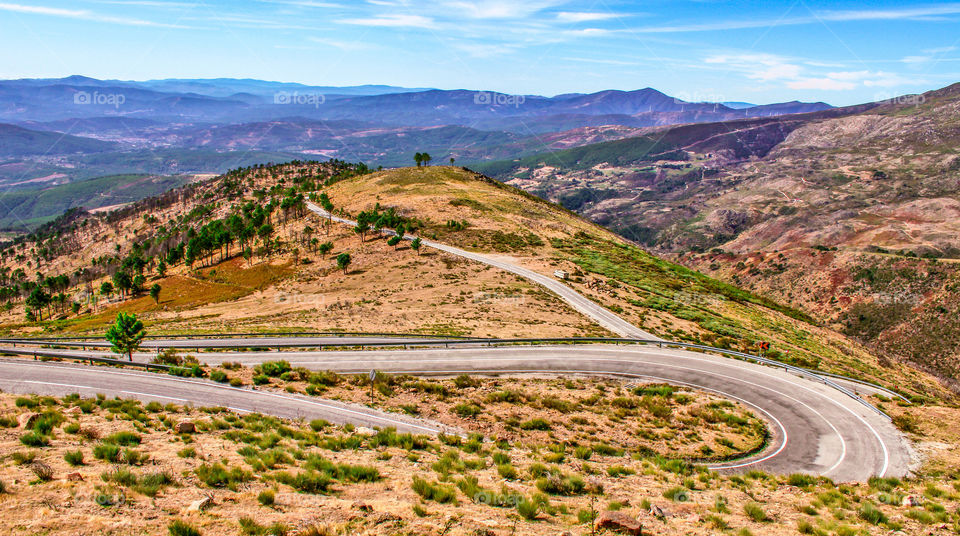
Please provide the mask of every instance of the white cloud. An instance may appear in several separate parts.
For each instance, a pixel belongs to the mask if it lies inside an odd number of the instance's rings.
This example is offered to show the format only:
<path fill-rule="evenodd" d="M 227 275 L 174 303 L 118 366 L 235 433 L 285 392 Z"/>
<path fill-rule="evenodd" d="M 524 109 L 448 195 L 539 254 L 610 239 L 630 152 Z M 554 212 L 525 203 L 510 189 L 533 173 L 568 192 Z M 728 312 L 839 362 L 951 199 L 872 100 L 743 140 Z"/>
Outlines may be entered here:
<path fill-rule="evenodd" d="M 819 24 L 826 22 L 839 22 L 885 20 L 930 20 L 931 17 L 960 14 L 960 2 L 939 5 L 911 8 L 904 8 L 864 10 L 830 11 L 814 12 L 811 16 L 778 18 L 774 19 L 750 19 L 722 21 L 711 23 L 667 26 L 661 25 L 637 28 L 633 31 L 640 33 L 675 33 L 721 31 L 794 25 Z"/>
<path fill-rule="evenodd" d="M 816 90 L 849 90 L 857 88 L 857 84 L 849 81 L 842 81 L 829 78 L 804 78 L 787 82 L 787 87 L 793 89 Z"/>
<path fill-rule="evenodd" d="M 431 18 L 418 15 L 392 14 L 363 18 L 342 19 L 336 22 L 347 24 L 366 26 L 385 27 L 406 27 L 429 28 L 435 27 L 435 21 Z"/>
<path fill-rule="evenodd" d="M 801 73 L 803 68 L 782 57 L 770 54 L 756 53 L 747 53 L 745 54 L 717 55 L 708 57 L 704 61 L 708 63 L 727 65 L 732 70 L 742 73 L 750 79 L 762 81 L 770 81 L 797 78 Z"/>
<path fill-rule="evenodd" d="M 475 19 L 520 19 L 529 17 L 541 11 L 563 3 L 557 0 L 535 0 L 531 1 L 513 0 L 475 0 L 471 1 L 455 0 L 442 1 L 443 7 L 456 14 Z"/>
<path fill-rule="evenodd" d="M 823 73 L 814 63 L 761 53 L 741 53 L 739 54 L 715 54 L 704 59 L 704 63 L 723 65 L 732 71 L 740 73 L 748 79 L 766 83 L 781 82 L 791 89 L 841 91 L 855 89 L 859 87 L 889 87 L 903 85 L 913 82 L 894 73 L 879 71 L 858 70 L 854 71 L 835 70 Z"/>
<path fill-rule="evenodd" d="M 13 12 L 36 15 L 41 15 L 84 20 L 88 21 L 124 25 L 175 28 L 186 28 L 185 26 L 173 25 L 138 19 L 118 17 L 91 12 L 87 10 L 77 10 L 38 6 L 4 3 L 0 3 L 0 11 Z"/>
<path fill-rule="evenodd" d="M 618 18 L 622 15 L 614 13 L 582 12 L 559 12 L 556 17 L 558 21 L 572 23 L 600 21 Z"/>

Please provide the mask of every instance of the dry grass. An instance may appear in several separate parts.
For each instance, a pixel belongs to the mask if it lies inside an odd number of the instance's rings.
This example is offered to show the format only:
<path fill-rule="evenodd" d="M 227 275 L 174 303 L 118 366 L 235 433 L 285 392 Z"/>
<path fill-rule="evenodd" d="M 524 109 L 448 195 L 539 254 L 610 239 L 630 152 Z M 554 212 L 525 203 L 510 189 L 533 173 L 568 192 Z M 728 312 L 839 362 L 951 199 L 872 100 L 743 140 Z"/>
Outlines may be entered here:
<path fill-rule="evenodd" d="M 240 518 L 249 518 L 258 526 L 286 527 L 290 534 L 511 534 L 552 535 L 566 531 L 588 533 L 591 510 L 614 508 L 641 519 L 646 531 L 658 534 L 714 534 L 727 526 L 732 533 L 746 528 L 756 534 L 796 534 L 800 526 L 825 534 L 884 533 L 898 529 L 907 534 L 925 534 L 936 526 L 956 527 L 960 485 L 957 472 L 937 472 L 935 477 L 911 481 L 878 480 L 866 485 L 836 485 L 828 481 L 804 476 L 777 477 L 757 472 L 728 477 L 629 450 L 622 456 L 594 453 L 588 459 L 576 456 L 574 444 L 520 437 L 514 440 L 413 438 L 333 426 L 320 422 L 307 424 L 252 415 L 236 416 L 221 410 L 73 399 L 62 402 L 38 398 L 39 410 L 60 412 L 66 418 L 49 433 L 50 447 L 29 449 L 18 442 L 24 430 L 0 427 L 0 465 L 6 492 L 0 494 L 0 529 L 10 535 L 98 533 L 107 535 L 166 534 L 167 525 L 182 520 L 208 536 L 238 534 Z M 95 445 L 119 439 L 118 432 L 135 433 L 141 443 L 128 448 L 150 456 L 134 465 L 108 463 L 92 456 Z M 310 480 L 285 478 L 283 474 L 324 474 L 332 475 L 325 492 L 303 494 L 282 481 L 305 487 Z M 14 407 L 15 396 L 1 395 L 0 412 L 11 418 L 30 409 Z M 185 419 L 196 423 L 200 432 L 190 435 L 174 435 L 169 427 Z M 52 480 L 39 483 L 31 466 L 39 462 L 52 468 Z M 72 467 L 63 459 L 66 451 L 83 451 L 86 465 Z M 214 502 L 201 513 L 187 511 L 190 503 L 208 495 Z M 556 381 L 532 379 L 526 388 L 562 389 Z M 900 506 L 900 497 L 913 494 L 922 504 L 918 509 Z M 602 380 L 576 380 L 584 390 L 605 384 Z M 34 459 L 19 466 L 15 453 L 33 452 Z M 659 519 L 648 512 L 650 504 L 660 507 L 667 516 Z M 221 476 L 210 470 L 218 464 L 229 470 Z M 67 480 L 69 473 L 78 473 L 84 480 Z M 933 426 L 923 412 L 921 427 Z M 533 518 L 513 521 L 520 512 Z M 561 449 L 569 454 L 562 459 L 555 457 Z M 223 487 L 210 487 L 222 478 Z M 691 393 L 696 404 L 702 395 Z M 263 498 L 273 493 L 273 504 Z"/>

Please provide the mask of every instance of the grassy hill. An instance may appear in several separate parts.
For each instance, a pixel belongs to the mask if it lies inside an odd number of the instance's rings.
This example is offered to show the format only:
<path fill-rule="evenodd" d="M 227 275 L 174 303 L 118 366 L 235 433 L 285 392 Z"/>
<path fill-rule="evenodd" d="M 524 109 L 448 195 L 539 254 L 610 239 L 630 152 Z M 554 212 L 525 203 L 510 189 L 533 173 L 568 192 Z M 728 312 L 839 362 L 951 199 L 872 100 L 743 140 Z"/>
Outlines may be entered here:
<path fill-rule="evenodd" d="M 405 244 L 394 248 L 370 232 L 365 240 L 344 226 L 329 225 L 297 204 L 297 196 L 327 194 L 337 213 L 352 216 L 376 210 L 424 236 L 475 251 L 498 254 L 547 275 L 559 269 L 571 274 L 569 285 L 646 330 L 673 339 L 754 351 L 757 341 L 773 342 L 772 356 L 795 364 L 877 379 L 918 392 L 936 392 L 924 376 L 899 365 L 883 363 L 855 343 L 816 324 L 803 313 L 651 255 L 606 230 L 558 206 L 474 172 L 452 167 L 408 168 L 370 173 L 361 167 L 333 162 L 294 164 L 241 170 L 131 205 L 109 215 L 86 216 L 58 230 L 50 228 L 5 252 L 6 266 L 27 273 L 74 274 L 70 299 L 80 302 L 79 314 L 57 309 L 52 322 L 24 322 L 24 302 L 14 299 L 11 311 L 2 318 L 6 331 L 28 332 L 101 331 L 119 310 L 139 311 L 154 332 L 209 330 L 237 331 L 291 329 L 407 332 L 484 336 L 574 336 L 606 333 L 551 295 L 524 280 L 438 252 L 414 252 Z M 240 244 L 198 247 L 192 267 L 168 253 L 212 234 L 233 215 L 258 229 L 268 221 L 273 231 Z M 143 294 L 120 299 L 97 290 L 112 272 L 130 270 L 132 259 L 143 259 L 146 287 L 156 281 L 163 289 L 158 303 Z M 340 253 L 349 253 L 353 261 L 345 274 L 332 260 Z M 161 258 L 169 259 L 163 277 L 155 269 Z M 330 252 L 320 253 L 319 243 L 330 241 Z M 44 258 L 26 257 L 33 251 L 46 251 Z M 261 207 L 270 219 L 256 220 Z"/>

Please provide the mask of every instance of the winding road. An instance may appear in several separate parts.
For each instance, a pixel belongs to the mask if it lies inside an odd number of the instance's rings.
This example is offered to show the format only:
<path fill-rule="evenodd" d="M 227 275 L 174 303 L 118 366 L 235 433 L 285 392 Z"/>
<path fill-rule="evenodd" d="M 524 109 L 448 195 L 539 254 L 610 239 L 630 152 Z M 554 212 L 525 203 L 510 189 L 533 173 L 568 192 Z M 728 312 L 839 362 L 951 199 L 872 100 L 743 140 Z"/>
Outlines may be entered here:
<path fill-rule="evenodd" d="M 422 245 L 444 252 L 491 266 L 517 275 L 544 287 L 555 294 L 574 309 L 610 331 L 622 337 L 655 340 L 661 340 L 655 335 L 640 329 L 556 279 L 495 257 L 465 250 L 430 240 L 421 238 Z M 355 227 L 357 222 L 333 215 L 311 202 L 307 202 L 307 208 L 321 217 L 331 219 L 336 222 Z M 396 234 L 391 230 L 386 229 L 381 232 L 387 235 Z M 414 240 L 412 235 L 404 235 L 404 240 Z"/>
<path fill-rule="evenodd" d="M 839 481 L 863 481 L 872 476 L 902 476 L 908 474 L 913 450 L 889 419 L 850 394 L 850 390 L 871 393 L 873 388 L 842 381 L 831 385 L 812 374 L 797 375 L 785 369 L 652 344 L 567 344 L 548 346 L 484 346 L 483 341 L 463 343 L 450 349 L 439 346 L 436 338 L 312 337 L 233 338 L 228 345 L 220 337 L 147 341 L 144 348 L 174 347 L 204 349 L 197 357 L 210 365 L 228 361 L 251 365 L 281 358 L 300 368 L 364 374 L 372 369 L 384 372 L 450 376 L 465 373 L 484 375 L 542 374 L 616 377 L 649 382 L 666 382 L 712 392 L 743 403 L 768 422 L 770 437 L 766 448 L 748 458 L 712 466 L 721 471 L 764 470 L 779 473 L 802 472 L 827 476 Z M 0 390 L 15 393 L 106 395 L 201 406 L 223 406 L 239 412 L 258 412 L 289 418 L 316 418 L 371 427 L 392 427 L 414 433 L 458 432 L 438 424 L 365 407 L 257 388 L 236 388 L 210 381 L 113 368 L 0 357 Z M 552 278 L 499 259 L 424 240 L 426 246 L 506 270 L 543 286 L 598 324 L 624 337 L 659 340 Z M 0 340 L 0 354 L 28 351 L 22 346 L 57 345 L 42 352 L 67 358 L 111 356 L 101 342 L 35 342 Z M 341 350 L 349 344 L 409 344 L 413 349 L 381 348 Z M 320 215 L 351 226 L 355 222 L 329 215 L 311 202 L 307 207 Z M 144 363 L 154 356 L 153 352 L 141 352 L 134 359 Z M 238 352 L 224 346 L 253 350 Z M 318 347 L 326 344 L 337 348 L 324 350 Z M 433 346 L 416 346 L 429 341 Z"/>
<path fill-rule="evenodd" d="M 828 476 L 839 481 L 864 480 L 874 475 L 901 476 L 908 472 L 911 452 L 908 444 L 888 419 L 833 388 L 780 369 L 694 352 L 639 345 L 589 345 L 434 348 L 405 350 L 381 349 L 346 351 L 205 351 L 198 356 L 206 363 L 237 362 L 251 366 L 267 360 L 285 359 L 295 366 L 346 373 L 364 373 L 371 370 L 422 375 L 493 374 L 532 374 L 609 376 L 689 386 L 740 401 L 767 421 L 771 436 L 767 449 L 747 459 L 716 465 L 713 469 L 742 471 L 756 468 L 778 473 L 804 472 Z M 68 364 L 9 359 L 0 361 L 0 389 L 7 392 L 57 394 L 77 392 L 87 396 L 97 393 L 184 404 L 223 406 L 242 411 L 257 411 L 285 417 L 323 418 L 333 422 L 347 422 L 372 427 L 392 426 L 415 433 L 437 433 L 442 426 L 367 409 L 308 397 L 247 388 L 233 388 L 205 380 L 183 379 L 159 374 Z M 108 356 L 107 352 L 75 350 L 45 350 L 65 356 Z M 137 361 L 147 361 L 153 353 L 136 354 Z"/>

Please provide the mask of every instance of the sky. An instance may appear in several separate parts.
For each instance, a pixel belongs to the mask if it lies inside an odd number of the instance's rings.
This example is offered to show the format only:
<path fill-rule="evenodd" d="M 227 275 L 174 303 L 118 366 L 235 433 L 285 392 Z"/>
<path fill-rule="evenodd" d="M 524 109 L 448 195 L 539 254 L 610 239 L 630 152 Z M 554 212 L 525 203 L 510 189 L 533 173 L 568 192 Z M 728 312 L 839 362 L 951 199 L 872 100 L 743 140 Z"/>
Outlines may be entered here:
<path fill-rule="evenodd" d="M 75 74 L 104 79 L 139 80 L 170 78 L 245 78 L 335 86 L 385 84 L 408 87 L 459 88 L 542 95 L 651 87 L 687 101 L 744 101 L 759 104 L 792 100 L 821 101 L 841 105 L 880 100 L 942 87 L 960 80 L 960 2 L 872 2 L 659 0 L 620 1 L 502 0 L 243 0 L 233 1 L 89 0 L 0 2 L 0 79 L 60 77 Z"/>

